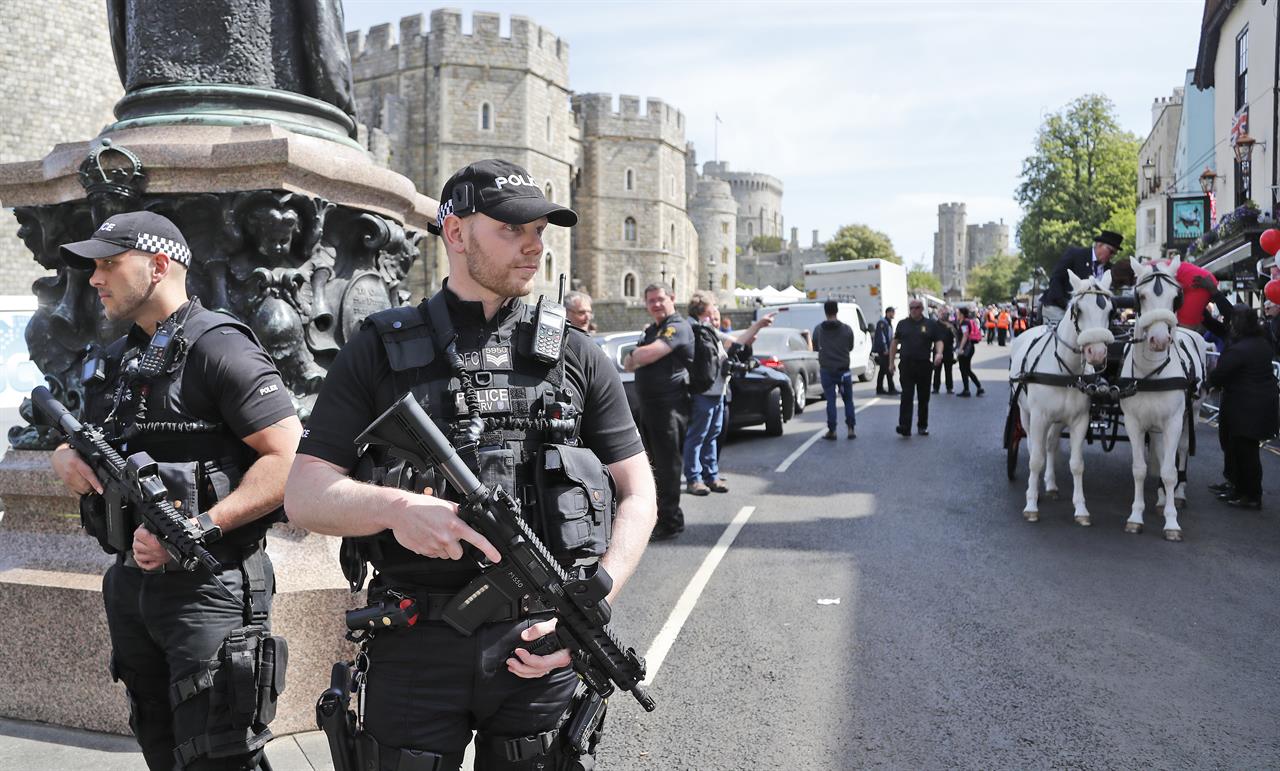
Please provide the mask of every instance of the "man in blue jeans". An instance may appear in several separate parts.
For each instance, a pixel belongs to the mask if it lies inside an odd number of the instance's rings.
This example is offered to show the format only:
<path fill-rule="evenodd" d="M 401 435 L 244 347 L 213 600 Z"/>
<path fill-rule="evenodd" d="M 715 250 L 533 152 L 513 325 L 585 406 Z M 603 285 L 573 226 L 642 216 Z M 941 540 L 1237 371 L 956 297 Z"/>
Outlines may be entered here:
<path fill-rule="evenodd" d="M 692 294 L 688 308 L 688 317 L 693 324 L 702 324 L 715 331 L 721 342 L 719 376 L 705 392 L 692 394 L 690 418 L 683 449 L 683 466 L 687 494 L 702 496 L 715 492 L 728 492 L 728 485 L 719 474 L 718 457 L 719 439 L 725 415 L 725 400 L 729 378 L 725 373 L 724 362 L 732 345 L 751 345 L 760 329 L 771 324 L 776 314 L 767 314 L 737 336 L 720 332 L 721 318 L 714 293 L 700 289 Z"/>
<path fill-rule="evenodd" d="M 852 395 L 852 379 L 850 369 L 850 354 L 854 346 L 854 333 L 851 327 L 837 319 L 838 302 L 829 300 L 824 303 L 826 319 L 813 330 L 812 339 L 813 349 L 819 353 L 820 378 L 826 403 L 828 430 L 823 438 L 835 441 L 837 416 L 836 395 L 837 386 L 844 404 L 848 439 L 856 439 L 855 425 L 856 421 Z"/>

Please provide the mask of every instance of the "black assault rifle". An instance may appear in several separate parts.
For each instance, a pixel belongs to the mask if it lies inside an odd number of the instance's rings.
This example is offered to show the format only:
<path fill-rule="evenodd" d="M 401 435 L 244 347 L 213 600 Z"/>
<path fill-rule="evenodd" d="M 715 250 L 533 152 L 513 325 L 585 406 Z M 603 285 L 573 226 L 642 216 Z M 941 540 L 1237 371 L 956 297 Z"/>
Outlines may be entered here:
<path fill-rule="evenodd" d="M 645 661 L 630 648 L 624 650 L 607 625 L 612 611 L 605 598 L 613 583 L 601 567 L 588 579 L 571 578 L 521 517 L 520 507 L 502 487 L 489 487 L 481 483 L 410 394 L 405 396 L 374 421 L 357 439 L 357 444 L 385 445 L 391 454 L 412 464 L 423 473 L 435 466 L 463 497 L 458 516 L 496 546 L 502 561 L 486 566 L 480 576 L 454 598 L 445 610 L 444 620 L 466 636 L 492 615 L 486 609 L 505 603 L 524 603 L 532 599 L 554 612 L 558 619 L 555 634 L 560 644 L 569 651 L 572 666 L 587 686 L 604 699 L 613 693 L 614 685 L 631 693 L 648 712 L 657 706 L 641 686 L 645 673 Z M 468 544 L 463 544 L 471 554 L 478 553 Z"/>
<path fill-rule="evenodd" d="M 157 465 L 147 453 L 137 452 L 124 459 L 108 442 L 100 429 L 80 423 L 44 386 L 34 388 L 31 397 L 33 404 L 64 437 L 69 445 L 91 468 L 104 489 L 103 496 L 111 507 L 127 503 L 147 528 L 157 536 L 168 553 L 187 571 L 201 564 L 216 576 L 222 565 L 204 546 L 206 534 L 195 520 L 179 513 L 168 499 L 168 492 L 159 476 Z M 133 535 L 122 523 L 108 516 L 107 542 L 118 551 L 127 551 Z"/>

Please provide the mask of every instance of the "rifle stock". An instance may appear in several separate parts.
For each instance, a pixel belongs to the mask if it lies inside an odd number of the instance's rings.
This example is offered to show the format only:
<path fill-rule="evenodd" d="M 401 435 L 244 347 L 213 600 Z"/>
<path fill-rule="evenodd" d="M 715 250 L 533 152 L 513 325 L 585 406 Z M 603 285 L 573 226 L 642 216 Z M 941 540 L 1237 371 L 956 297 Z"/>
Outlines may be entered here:
<path fill-rule="evenodd" d="M 391 454 L 416 466 L 421 472 L 435 466 L 464 497 L 459 516 L 492 543 L 502 555 L 501 562 L 485 567 L 482 575 L 449 604 L 462 610 L 449 621 L 464 635 L 473 631 L 478 613 L 466 614 L 470 595 L 500 592 L 535 598 L 558 616 L 556 635 L 570 653 L 572 665 L 587 686 L 604 698 L 617 687 L 630 692 L 648 712 L 657 706 L 641 686 L 645 673 L 645 661 L 630 648 L 624 649 L 609 629 L 610 608 L 605 598 L 612 582 L 601 567 L 591 579 L 572 579 L 521 517 L 518 504 L 501 488 L 488 488 L 473 473 L 410 394 L 405 395 L 370 425 L 356 440 L 357 444 L 385 445 Z"/>

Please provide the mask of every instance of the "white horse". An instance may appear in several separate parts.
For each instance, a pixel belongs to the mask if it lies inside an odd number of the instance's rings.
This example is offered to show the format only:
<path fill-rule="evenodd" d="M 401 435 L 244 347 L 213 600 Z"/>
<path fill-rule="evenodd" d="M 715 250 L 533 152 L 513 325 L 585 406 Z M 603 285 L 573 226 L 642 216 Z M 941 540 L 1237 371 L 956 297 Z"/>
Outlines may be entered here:
<path fill-rule="evenodd" d="M 1023 517 L 1030 522 L 1039 521 L 1038 484 L 1043 472 L 1046 493 L 1057 495 L 1054 462 L 1061 428 L 1066 425 L 1070 438 L 1070 467 L 1073 478 L 1074 521 L 1083 527 L 1092 524 L 1083 493 L 1083 446 L 1089 423 L 1089 396 L 1071 384 L 1075 378 L 1085 374 L 1085 363 L 1101 369 L 1106 364 L 1108 344 L 1115 340 L 1108 326 L 1112 309 L 1111 276 L 1107 272 L 1099 279 L 1081 279 L 1068 270 L 1073 292 L 1073 298 L 1063 319 L 1055 326 L 1038 326 L 1016 337 L 1011 353 L 1010 380 L 1025 382 L 1025 387 L 1018 386 L 1018 405 L 1027 436 L 1029 455 L 1029 473 Z"/>
<path fill-rule="evenodd" d="M 1142 533 L 1145 504 L 1144 485 L 1148 469 L 1145 444 L 1149 436 L 1152 464 L 1158 467 L 1162 484 L 1156 505 L 1163 507 L 1165 540 L 1182 541 L 1182 531 L 1177 516 L 1177 505 L 1186 503 L 1185 476 L 1190 436 L 1204 385 L 1207 345 L 1202 337 L 1177 325 L 1176 309 L 1182 290 L 1175 278 L 1181 260 L 1175 258 L 1168 266 L 1134 261 L 1137 313 L 1133 340 L 1120 371 L 1121 382 L 1138 390 L 1121 398 L 1127 436 L 1131 446 L 1134 495 L 1131 513 L 1124 528 L 1127 533 Z"/>

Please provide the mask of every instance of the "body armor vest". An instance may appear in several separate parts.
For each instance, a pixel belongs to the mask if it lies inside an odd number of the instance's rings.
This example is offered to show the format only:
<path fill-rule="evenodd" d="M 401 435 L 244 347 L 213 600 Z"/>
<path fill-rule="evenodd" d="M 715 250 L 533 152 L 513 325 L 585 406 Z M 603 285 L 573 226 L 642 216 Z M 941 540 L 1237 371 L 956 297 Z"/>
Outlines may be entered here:
<path fill-rule="evenodd" d="M 555 419 L 565 407 L 579 415 L 585 405 L 578 383 L 565 375 L 567 366 L 581 370 L 571 355 L 547 365 L 528 355 L 534 309 L 522 302 L 501 310 L 497 328 L 466 327 L 454 334 L 443 290 L 419 306 L 390 309 L 371 315 L 364 323 L 377 333 L 388 358 L 396 394 L 410 392 L 450 439 L 462 457 L 485 485 L 499 485 L 522 503 L 522 514 L 555 556 L 567 566 L 593 564 L 604 552 L 612 525 L 614 495 L 612 479 L 592 451 L 577 446 L 577 424 Z M 461 587 L 479 572 L 473 560 L 430 559 L 401 547 L 390 530 L 370 537 L 344 539 L 343 570 L 356 590 L 364 583 L 364 562 L 368 562 L 392 581 L 448 590 Z M 353 475 L 360 480 L 419 492 L 431 487 L 434 495 L 455 501 L 459 498 L 436 472 L 422 473 L 385 454 L 379 446 L 364 451 Z"/>
<path fill-rule="evenodd" d="M 189 412 L 182 393 L 182 380 L 188 353 L 202 336 L 218 329 L 234 328 L 258 343 L 250 329 L 230 315 L 205 309 L 193 298 L 194 309 L 170 344 L 177 346 L 171 363 L 160 374 L 150 377 L 139 376 L 137 364 L 146 346 L 132 345 L 128 335 L 114 342 L 101 355 L 106 377 L 98 384 L 85 383 L 86 414 L 90 421 L 101 426 L 109 442 L 124 456 L 144 450 L 157 462 L 159 473 L 177 509 L 192 516 L 208 510 L 233 490 L 258 455 L 225 424 L 204 421 Z M 280 519 L 281 511 L 232 531 L 218 543 L 221 549 L 260 540 L 270 524 Z"/>

